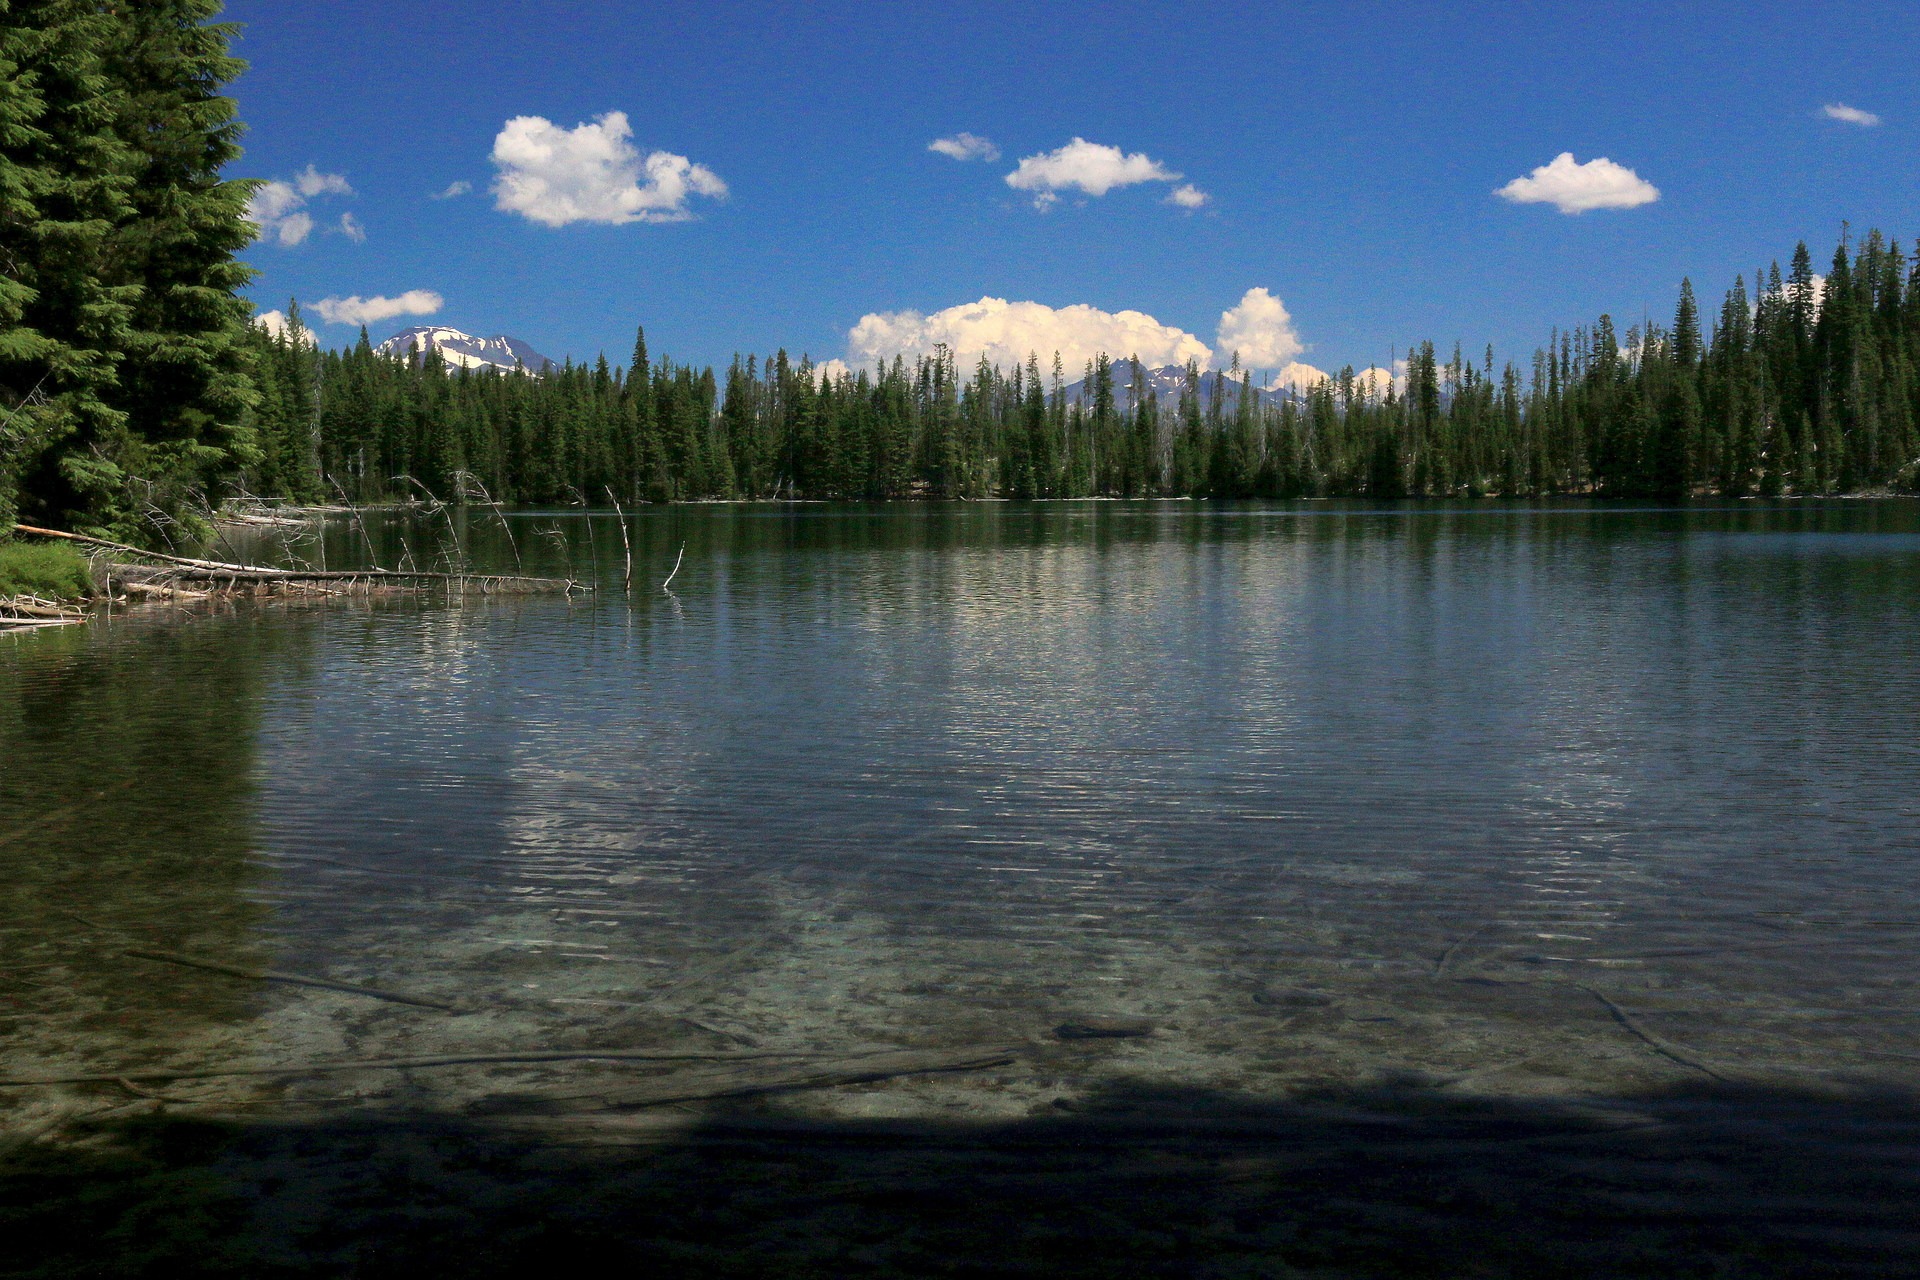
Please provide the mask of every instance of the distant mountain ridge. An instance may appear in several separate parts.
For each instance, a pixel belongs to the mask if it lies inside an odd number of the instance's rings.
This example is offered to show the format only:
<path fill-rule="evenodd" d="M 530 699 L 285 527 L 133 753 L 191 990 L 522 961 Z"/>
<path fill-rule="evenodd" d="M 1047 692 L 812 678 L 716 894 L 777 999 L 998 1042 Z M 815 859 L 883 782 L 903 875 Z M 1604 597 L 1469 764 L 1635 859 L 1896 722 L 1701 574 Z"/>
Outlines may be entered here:
<path fill-rule="evenodd" d="M 520 366 L 537 375 L 555 363 L 522 340 L 504 335 L 481 338 L 447 326 L 413 326 L 381 341 L 374 349 L 379 354 L 403 358 L 411 345 L 423 356 L 428 350 L 438 350 L 450 368 L 494 368 L 510 371 Z"/>
<path fill-rule="evenodd" d="M 1156 368 L 1142 367 L 1142 383 L 1137 398 L 1142 401 L 1151 393 L 1162 408 L 1172 408 L 1186 395 L 1186 368 L 1179 365 L 1167 365 Z M 1124 411 L 1136 398 L 1131 386 L 1131 364 L 1126 361 L 1115 361 L 1112 366 L 1113 390 L 1116 406 Z M 1289 386 L 1260 387 L 1257 377 L 1253 389 L 1256 402 L 1275 405 L 1299 398 L 1297 390 Z M 1222 380 L 1223 402 L 1226 407 L 1238 406 L 1241 386 L 1237 378 L 1229 374 Z M 1091 399 L 1092 388 L 1084 378 L 1063 386 L 1063 393 L 1068 401 Z M 1211 403 L 1216 383 L 1215 373 L 1210 371 L 1201 375 L 1199 381 L 1199 399 L 1203 407 Z"/>

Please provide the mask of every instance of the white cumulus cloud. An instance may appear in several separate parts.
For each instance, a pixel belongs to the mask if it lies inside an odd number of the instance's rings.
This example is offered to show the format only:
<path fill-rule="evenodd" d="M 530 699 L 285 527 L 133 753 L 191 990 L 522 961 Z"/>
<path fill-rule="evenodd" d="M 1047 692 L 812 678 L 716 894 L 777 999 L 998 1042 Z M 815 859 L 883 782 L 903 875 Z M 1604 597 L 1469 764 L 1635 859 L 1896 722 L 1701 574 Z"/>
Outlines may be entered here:
<path fill-rule="evenodd" d="M 1841 103 L 1832 103 L 1824 106 L 1822 112 L 1827 118 L 1863 127 L 1875 127 L 1882 124 L 1882 118 L 1877 114 Z"/>
<path fill-rule="evenodd" d="M 1312 365 L 1296 361 L 1276 370 L 1271 380 L 1273 385 L 1304 390 L 1322 382 L 1330 381 L 1330 376 L 1324 371 Z"/>
<path fill-rule="evenodd" d="M 1119 148 L 1093 143 L 1076 136 L 1066 145 L 1055 150 L 1021 158 L 1015 171 L 1004 176 L 1008 186 L 1033 193 L 1036 207 L 1045 209 L 1057 200 L 1061 191 L 1076 190 L 1097 198 L 1116 188 L 1148 182 L 1177 182 L 1183 176 L 1140 152 L 1125 154 Z"/>
<path fill-rule="evenodd" d="M 1353 372 L 1353 386 L 1358 395 L 1370 400 L 1383 400 L 1390 389 L 1405 390 L 1405 375 L 1397 375 L 1375 365 Z M 1294 362 L 1275 372 L 1271 385 L 1305 391 L 1318 384 L 1334 382 L 1334 375 L 1316 367 L 1302 362 Z"/>
<path fill-rule="evenodd" d="M 1283 302 L 1262 286 L 1248 289 L 1238 304 L 1221 314 L 1217 330 L 1217 348 L 1222 363 L 1230 363 L 1236 353 L 1243 367 L 1263 370 L 1282 369 L 1305 349 Z"/>
<path fill-rule="evenodd" d="M 438 200 L 454 199 L 472 192 L 472 184 L 465 180 L 458 180 L 451 183 L 442 191 L 429 197 Z"/>
<path fill-rule="evenodd" d="M 854 372 L 844 360 L 832 358 L 813 365 L 813 372 L 816 377 L 829 382 L 836 382 Z"/>
<path fill-rule="evenodd" d="M 566 130 L 539 116 L 520 116 L 507 121 L 495 139 L 491 159 L 499 171 L 492 188 L 497 208 L 554 228 L 578 222 L 618 225 L 637 222 L 676 222 L 694 217 L 687 204 L 693 196 L 725 198 L 728 188 L 715 172 L 682 156 L 657 149 L 643 157 L 631 143 L 632 130 L 625 112 L 613 111 Z"/>
<path fill-rule="evenodd" d="M 999 159 L 1001 151 L 990 139 L 967 132 L 961 132 L 954 135 L 937 139 L 928 145 L 929 151 L 947 156 L 957 161 L 985 160 L 990 162 Z"/>
<path fill-rule="evenodd" d="M 1211 196 L 1190 183 L 1184 183 L 1174 188 L 1167 197 L 1167 202 L 1188 210 L 1197 210 L 1211 202 Z"/>
<path fill-rule="evenodd" d="M 359 296 L 323 298 L 312 306 L 326 323 L 357 326 L 376 323 L 401 315 L 422 315 L 435 313 L 445 304 L 442 296 L 431 290 L 413 289 L 394 297 L 377 296 L 365 298 Z"/>
<path fill-rule="evenodd" d="M 1568 215 L 1595 209 L 1628 209 L 1658 201 L 1660 191 L 1629 168 L 1603 157 L 1584 163 L 1576 162 L 1571 152 L 1563 152 L 1547 165 L 1536 167 L 1528 177 L 1517 178 L 1497 190 L 1495 194 L 1514 203 L 1548 203 Z"/>
<path fill-rule="evenodd" d="M 1082 303 L 1057 309 L 1037 302 L 984 297 L 980 301 L 925 314 L 912 310 L 865 314 L 849 333 L 849 358 L 870 368 L 904 355 L 910 362 L 943 344 L 953 352 L 960 369 L 966 370 L 982 358 L 1007 371 L 1037 353 L 1043 368 L 1049 368 L 1057 351 L 1070 378 L 1099 353 L 1121 360 L 1136 356 L 1147 366 L 1177 365 L 1192 360 L 1207 369 L 1212 353 L 1199 337 L 1134 310 L 1108 312 Z"/>
<path fill-rule="evenodd" d="M 312 347 L 317 344 L 313 333 L 303 325 L 294 326 L 286 312 L 275 309 L 257 315 L 253 322 L 276 339 L 290 340 L 300 345 Z"/>
<path fill-rule="evenodd" d="M 1356 386 L 1370 399 L 1384 399 L 1390 388 L 1405 392 L 1405 373 L 1395 374 L 1377 366 L 1371 366 L 1357 372 L 1355 380 Z M 1405 362 L 1401 360 L 1398 364 L 1404 367 Z"/>

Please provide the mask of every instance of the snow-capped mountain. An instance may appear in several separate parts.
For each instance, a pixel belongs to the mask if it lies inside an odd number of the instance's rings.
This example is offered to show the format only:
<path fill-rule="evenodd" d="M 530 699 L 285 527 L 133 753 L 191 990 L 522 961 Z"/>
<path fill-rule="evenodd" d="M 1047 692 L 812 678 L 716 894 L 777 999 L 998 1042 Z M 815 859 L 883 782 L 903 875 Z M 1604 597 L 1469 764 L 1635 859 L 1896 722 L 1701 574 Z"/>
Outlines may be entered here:
<path fill-rule="evenodd" d="M 1186 392 L 1186 371 L 1183 366 L 1168 365 L 1157 368 L 1142 368 L 1142 385 L 1137 394 L 1143 401 L 1149 393 L 1154 395 L 1162 409 L 1170 409 L 1178 404 Z M 1113 387 L 1116 406 L 1125 411 L 1134 401 L 1130 363 L 1122 361 L 1113 364 Z M 1286 400 L 1297 398 L 1297 390 L 1291 387 L 1275 386 L 1262 389 L 1256 376 L 1254 392 L 1258 402 L 1278 405 Z M 1230 410 L 1239 403 L 1240 384 L 1231 377 L 1220 382 L 1224 407 Z M 1201 374 L 1198 396 L 1203 407 L 1211 403 L 1216 384 L 1214 372 Z M 1066 385 L 1063 390 L 1068 401 L 1091 398 L 1092 388 L 1086 381 L 1080 380 Z"/>
<path fill-rule="evenodd" d="M 495 368 L 510 371 L 518 366 L 537 374 L 552 362 L 522 340 L 504 335 L 482 338 L 445 326 L 412 326 L 380 342 L 374 349 L 379 354 L 403 358 L 412 344 L 423 356 L 429 349 L 437 349 L 450 368 Z"/>

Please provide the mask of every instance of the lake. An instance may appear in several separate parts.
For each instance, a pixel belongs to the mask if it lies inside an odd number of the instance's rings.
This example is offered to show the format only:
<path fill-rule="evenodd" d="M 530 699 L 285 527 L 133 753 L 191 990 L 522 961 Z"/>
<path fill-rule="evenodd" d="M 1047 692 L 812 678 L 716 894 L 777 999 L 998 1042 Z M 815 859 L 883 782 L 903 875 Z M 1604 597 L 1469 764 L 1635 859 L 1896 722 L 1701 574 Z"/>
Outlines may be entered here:
<path fill-rule="evenodd" d="M 218 1117 L 257 1145 L 429 1115 L 466 1127 L 462 1141 L 667 1143 L 700 1126 L 789 1123 L 800 1131 L 1029 1133 L 1132 1114 L 1188 1135 L 1225 1115 L 1323 1127 L 1349 1153 L 1354 1113 L 1385 1123 L 1539 1127 L 1546 1145 L 1467 1161 L 1485 1185 L 1553 1163 L 1570 1125 L 1600 1142 L 1661 1143 L 1706 1124 L 1660 1162 L 1799 1172 L 1684 1227 L 1698 1250 L 1771 1231 L 1751 1275 L 1803 1248 L 1871 1271 L 1888 1256 L 1911 1179 L 1920 1025 L 1920 503 L 1886 500 L 1709 504 L 1679 511 L 1602 505 L 1121 503 L 682 506 L 626 514 L 636 586 L 625 593 L 622 525 L 611 512 L 444 513 L 333 518 L 318 535 L 230 534 L 219 555 L 566 574 L 598 588 L 564 597 L 385 598 L 118 608 L 89 626 L 0 639 L 0 1041 L 9 1078 L 99 1076 L 99 1081 L 0 1089 L 0 1123 L 25 1134 L 69 1118 Z M 1693 1204 L 1644 1151 L 1608 1174 L 1667 1204 Z M 1184 1145 L 1164 1157 L 1206 1187 L 1220 1170 Z M 1343 1227 L 1414 1251 L 1424 1226 Z M 348 1061 L 521 1058 L 293 1073 Z M 298 1196 L 255 1189 L 248 1198 L 302 1222 Z M 253 980 L 232 971 L 278 973 L 376 991 Z M 524 1058 L 597 1051 L 662 1054 L 654 1060 Z M 1562 1180 L 1554 1211 L 1593 1207 Z M 1192 1212 L 1240 1222 L 1206 1194 Z M 982 1177 L 964 1160 L 934 1180 Z"/>

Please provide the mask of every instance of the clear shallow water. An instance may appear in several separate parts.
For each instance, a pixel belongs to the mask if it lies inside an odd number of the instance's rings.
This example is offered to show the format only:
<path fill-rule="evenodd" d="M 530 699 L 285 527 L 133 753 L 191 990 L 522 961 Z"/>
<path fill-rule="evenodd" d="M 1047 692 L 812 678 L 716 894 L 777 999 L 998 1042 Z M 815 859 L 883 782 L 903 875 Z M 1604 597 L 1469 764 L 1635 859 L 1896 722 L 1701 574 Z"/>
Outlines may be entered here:
<path fill-rule="evenodd" d="M 832 1114 L 1018 1116 L 1064 1106 L 1115 1082 L 1178 1084 L 1273 1098 L 1317 1086 L 1407 1080 L 1476 1094 L 1615 1097 L 1693 1080 L 1911 1084 L 1920 1044 L 1920 505 L 1891 501 L 1659 510 L 1123 504 L 679 508 L 630 515 L 639 589 L 619 591 L 621 539 L 612 516 L 534 513 L 460 521 L 335 522 L 307 560 L 430 563 L 456 534 L 470 564 L 598 578 L 593 596 L 231 605 L 186 622 L 162 609 L 0 642 L 0 1032 L 9 1076 L 560 1048 L 794 1054 L 1021 1043 L 1015 1066 L 815 1096 Z M 218 1106 L 475 1106 L 504 1095 L 591 1093 L 634 1069 L 588 1064 L 180 1082 L 169 1095 Z M 461 1005 L 457 1015 L 128 957 L 131 948 L 324 977 Z M 1152 1036 L 1062 1042 L 1051 1029 L 1102 1017 L 1140 1020 Z M 65 1103 L 59 1089 L 0 1095 L 16 1122 Z M 686 543 L 671 595 L 657 588 Z"/>

